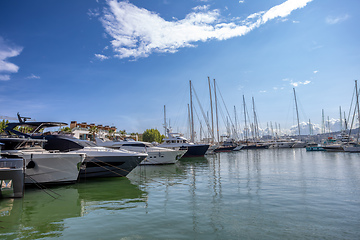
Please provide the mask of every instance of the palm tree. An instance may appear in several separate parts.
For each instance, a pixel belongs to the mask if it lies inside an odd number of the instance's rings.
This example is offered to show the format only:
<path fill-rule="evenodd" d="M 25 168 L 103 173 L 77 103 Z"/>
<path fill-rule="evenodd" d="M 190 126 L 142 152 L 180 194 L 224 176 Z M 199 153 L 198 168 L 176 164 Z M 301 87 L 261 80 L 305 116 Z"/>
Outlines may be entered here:
<path fill-rule="evenodd" d="M 92 126 L 91 128 L 90 126 L 89 134 L 92 135 L 92 139 L 90 140 L 95 141 L 96 134 L 97 134 L 99 130 L 98 130 L 97 126 Z"/>
<path fill-rule="evenodd" d="M 111 140 L 113 140 L 114 132 L 116 132 L 112 129 L 110 129 L 109 128 L 107 137 Z"/>

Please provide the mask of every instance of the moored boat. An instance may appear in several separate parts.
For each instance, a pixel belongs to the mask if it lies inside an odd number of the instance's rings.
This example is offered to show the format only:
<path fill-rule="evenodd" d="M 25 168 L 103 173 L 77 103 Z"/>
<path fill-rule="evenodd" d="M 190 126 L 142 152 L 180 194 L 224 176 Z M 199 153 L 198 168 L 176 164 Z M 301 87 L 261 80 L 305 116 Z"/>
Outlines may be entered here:
<path fill-rule="evenodd" d="M 148 154 L 148 157 L 139 164 L 144 165 L 150 165 L 173 164 L 177 162 L 188 150 L 177 150 L 155 146 L 151 145 L 152 144 L 146 142 L 136 141 L 132 139 L 126 139 L 122 141 L 111 141 L 104 138 L 95 138 L 97 145 L 113 149 L 121 149 L 135 152 L 144 153 Z"/>
<path fill-rule="evenodd" d="M 169 136 L 166 138 L 162 140 L 165 141 L 161 144 L 157 146 L 161 147 L 168 148 L 180 150 L 187 150 L 187 152 L 182 156 L 185 157 L 197 157 L 204 156 L 209 147 L 209 144 L 196 144 L 188 141 L 182 134 L 178 133 L 172 133 L 168 132 Z"/>

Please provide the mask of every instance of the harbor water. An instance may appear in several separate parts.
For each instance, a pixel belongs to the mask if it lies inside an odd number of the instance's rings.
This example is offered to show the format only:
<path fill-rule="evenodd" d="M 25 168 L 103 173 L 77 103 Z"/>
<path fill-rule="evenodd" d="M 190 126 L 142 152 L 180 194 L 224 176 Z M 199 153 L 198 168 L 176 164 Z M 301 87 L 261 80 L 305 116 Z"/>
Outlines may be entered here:
<path fill-rule="evenodd" d="M 128 240 L 151 239 L 360 239 L 360 154 L 339 152 L 308 152 L 304 149 L 265 149 L 263 150 L 242 150 L 238 152 L 220 153 L 199 158 L 182 159 L 176 165 L 152 166 L 139 166 L 126 178 L 114 178 L 87 180 L 71 185 L 56 187 L 44 191 L 34 188 L 26 189 L 24 199 L 0 199 L 0 239 L 124 239 Z"/>

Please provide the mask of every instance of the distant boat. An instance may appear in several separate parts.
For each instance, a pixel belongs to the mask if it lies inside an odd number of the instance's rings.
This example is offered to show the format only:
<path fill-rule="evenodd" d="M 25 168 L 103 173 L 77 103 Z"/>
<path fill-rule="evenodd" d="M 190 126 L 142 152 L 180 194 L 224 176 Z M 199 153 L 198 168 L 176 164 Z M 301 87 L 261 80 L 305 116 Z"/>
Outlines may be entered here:
<path fill-rule="evenodd" d="M 344 151 L 343 144 L 344 146 L 344 143 L 336 139 L 334 139 L 331 137 L 329 137 L 322 145 L 323 149 L 325 149 L 325 151 L 334 152 L 340 152 Z"/>
<path fill-rule="evenodd" d="M 319 146 L 308 146 L 310 147 L 306 147 L 306 151 L 325 151 L 325 149 L 323 147 Z"/>
<path fill-rule="evenodd" d="M 204 156 L 210 145 L 208 144 L 197 144 L 190 142 L 180 133 L 174 133 L 168 132 L 168 137 L 163 139 L 164 143 L 157 145 L 160 147 L 169 148 L 177 150 L 187 150 L 187 152 L 182 156 L 185 157 L 195 157 Z"/>
<path fill-rule="evenodd" d="M 288 140 L 282 139 L 278 139 L 280 140 L 277 140 L 273 142 L 271 142 L 270 148 L 292 148 L 295 144 L 295 142 Z"/>
<path fill-rule="evenodd" d="M 217 152 L 230 152 L 234 150 L 237 146 L 237 145 L 234 140 L 235 139 L 229 138 L 227 138 L 223 143 L 212 151 Z"/>

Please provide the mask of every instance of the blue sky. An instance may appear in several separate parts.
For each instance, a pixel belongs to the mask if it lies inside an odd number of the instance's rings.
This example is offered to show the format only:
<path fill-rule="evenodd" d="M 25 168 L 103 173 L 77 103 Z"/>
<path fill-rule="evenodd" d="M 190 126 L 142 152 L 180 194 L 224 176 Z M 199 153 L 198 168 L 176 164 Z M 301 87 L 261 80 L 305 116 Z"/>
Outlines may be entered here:
<path fill-rule="evenodd" d="M 207 78 L 216 79 L 221 94 L 232 117 L 236 106 L 239 123 L 244 121 L 242 96 L 245 95 L 248 112 L 252 111 L 251 98 L 254 96 L 256 111 L 263 129 L 269 123 L 279 123 L 283 129 L 295 125 L 293 89 L 295 87 L 299 104 L 300 120 L 321 124 L 323 108 L 327 118 L 339 118 L 339 105 L 345 112 L 349 109 L 355 81 L 360 76 L 359 19 L 360 2 L 351 0 L 338 1 L 332 0 L 271 0 L 267 1 L 201 0 L 104 1 L 100 0 L 50 1 L 40 0 L 26 1 L 0 1 L 0 116 L 15 117 L 17 112 L 40 121 L 75 121 L 117 126 L 130 132 L 141 132 L 149 128 L 157 128 L 162 131 L 163 117 L 163 106 L 166 105 L 168 117 L 174 130 L 184 131 L 187 126 L 187 105 L 189 101 L 189 80 L 191 80 L 205 112 L 210 110 Z"/>

